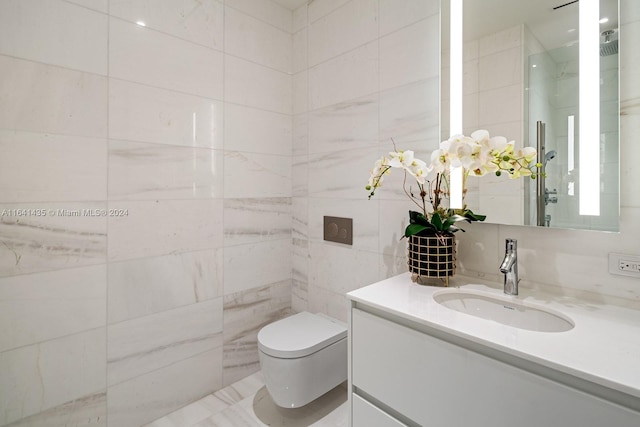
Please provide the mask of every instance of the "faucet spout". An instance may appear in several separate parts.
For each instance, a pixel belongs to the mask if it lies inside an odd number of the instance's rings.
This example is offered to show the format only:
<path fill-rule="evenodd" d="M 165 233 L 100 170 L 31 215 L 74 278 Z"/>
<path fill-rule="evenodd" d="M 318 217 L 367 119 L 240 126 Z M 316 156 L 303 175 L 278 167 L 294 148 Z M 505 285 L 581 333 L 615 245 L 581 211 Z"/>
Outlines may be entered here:
<path fill-rule="evenodd" d="M 519 280 L 518 275 L 517 240 L 509 238 L 506 238 L 505 255 L 499 268 L 500 272 L 504 274 L 504 293 L 510 295 L 518 295 L 518 284 Z"/>

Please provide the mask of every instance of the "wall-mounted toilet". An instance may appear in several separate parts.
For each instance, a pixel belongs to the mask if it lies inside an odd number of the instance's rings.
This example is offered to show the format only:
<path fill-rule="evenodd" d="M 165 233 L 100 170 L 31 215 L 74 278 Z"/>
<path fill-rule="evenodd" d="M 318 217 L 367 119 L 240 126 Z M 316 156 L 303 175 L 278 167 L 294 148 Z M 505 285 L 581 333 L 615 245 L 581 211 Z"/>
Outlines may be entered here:
<path fill-rule="evenodd" d="M 264 326 L 258 333 L 259 360 L 266 387 L 274 403 L 285 408 L 295 408 L 306 405 L 347 380 L 347 328 L 345 324 L 325 315 L 301 312 Z"/>

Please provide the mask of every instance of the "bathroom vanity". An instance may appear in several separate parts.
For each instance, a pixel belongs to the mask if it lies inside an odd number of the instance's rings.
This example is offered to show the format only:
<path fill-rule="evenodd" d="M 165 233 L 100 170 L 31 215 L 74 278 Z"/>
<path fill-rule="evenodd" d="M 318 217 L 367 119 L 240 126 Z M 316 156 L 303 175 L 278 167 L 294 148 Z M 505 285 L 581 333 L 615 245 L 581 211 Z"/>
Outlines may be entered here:
<path fill-rule="evenodd" d="M 350 425 L 354 427 L 386 426 L 527 426 L 636 427 L 640 425 L 640 310 L 546 294 L 533 293 L 523 288 L 519 296 L 504 296 L 502 289 L 485 284 L 462 285 L 453 289 L 415 285 L 408 272 L 349 293 L 349 379 Z M 491 313 L 480 318 L 465 309 L 483 311 L 462 298 L 458 308 L 445 302 L 456 298 L 456 291 L 467 296 L 479 295 L 491 302 L 497 302 L 501 309 L 526 313 L 537 309 L 558 317 L 569 327 L 541 326 L 539 331 L 535 323 L 509 325 L 510 320 L 491 320 Z M 456 277 L 457 283 L 478 283 L 477 280 Z"/>

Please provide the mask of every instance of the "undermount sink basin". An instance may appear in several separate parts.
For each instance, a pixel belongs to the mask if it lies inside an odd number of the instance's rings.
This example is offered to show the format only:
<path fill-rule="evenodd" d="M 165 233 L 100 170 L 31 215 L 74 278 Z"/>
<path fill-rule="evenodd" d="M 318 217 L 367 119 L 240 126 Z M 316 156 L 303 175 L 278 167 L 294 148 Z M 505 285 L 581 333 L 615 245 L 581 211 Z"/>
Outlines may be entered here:
<path fill-rule="evenodd" d="M 477 291 L 449 289 L 437 292 L 433 297 L 436 302 L 450 309 L 484 319 L 491 320 L 506 325 L 521 329 L 542 332 L 562 332 L 570 330 L 574 327 L 573 322 L 566 316 L 543 307 L 530 304 L 519 301 L 515 301 L 509 297 L 502 297 Z"/>

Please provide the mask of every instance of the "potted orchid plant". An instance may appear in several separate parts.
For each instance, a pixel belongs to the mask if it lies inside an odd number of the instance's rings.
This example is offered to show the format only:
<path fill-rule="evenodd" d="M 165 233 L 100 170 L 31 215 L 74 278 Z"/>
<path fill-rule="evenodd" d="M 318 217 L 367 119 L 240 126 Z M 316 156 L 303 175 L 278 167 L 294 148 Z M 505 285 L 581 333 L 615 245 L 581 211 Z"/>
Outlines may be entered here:
<path fill-rule="evenodd" d="M 404 237 L 409 238 L 409 269 L 414 273 L 413 280 L 422 283 L 419 277 L 445 277 L 446 283 L 455 270 L 455 245 L 453 233 L 462 230 L 457 224 L 462 222 L 485 221 L 486 216 L 472 212 L 464 203 L 462 209 L 450 209 L 448 201 L 450 195 L 451 173 L 452 168 L 462 168 L 462 189 L 463 199 L 466 192 L 466 184 L 469 176 L 481 176 L 491 173 L 499 176 L 505 173 L 512 179 L 528 176 L 535 179 L 539 173 L 540 163 L 534 163 L 538 153 L 531 147 L 515 150 L 514 143 L 501 136 L 491 137 L 487 130 L 477 130 L 469 136 L 457 135 L 441 142 L 438 149 L 432 152 L 429 164 L 415 157 L 414 152 L 409 150 L 399 150 L 393 151 L 377 160 L 371 173 L 366 187 L 370 199 L 382 185 L 385 176 L 391 173 L 393 167 L 404 171 L 403 191 L 420 210 L 409 210 L 409 223 L 404 232 Z M 407 178 L 415 180 L 415 188 L 407 186 Z"/>

